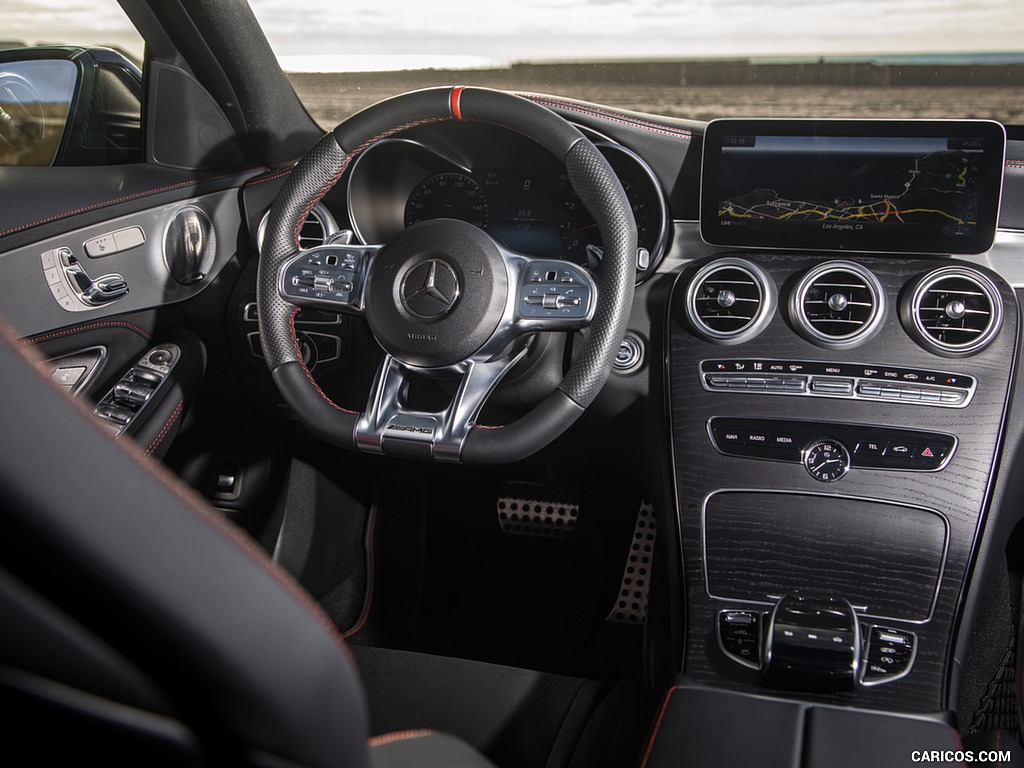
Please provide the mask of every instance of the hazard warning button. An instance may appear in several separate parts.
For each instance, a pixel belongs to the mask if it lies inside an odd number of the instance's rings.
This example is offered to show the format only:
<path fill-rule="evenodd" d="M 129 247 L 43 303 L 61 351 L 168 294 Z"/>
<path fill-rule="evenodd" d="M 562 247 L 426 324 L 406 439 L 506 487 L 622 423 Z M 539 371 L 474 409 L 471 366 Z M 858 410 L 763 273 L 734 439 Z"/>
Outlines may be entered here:
<path fill-rule="evenodd" d="M 948 446 L 942 443 L 936 442 L 926 442 L 918 445 L 913 455 L 913 459 L 917 465 L 923 469 L 931 468 L 940 466 L 945 458 L 948 451 Z"/>

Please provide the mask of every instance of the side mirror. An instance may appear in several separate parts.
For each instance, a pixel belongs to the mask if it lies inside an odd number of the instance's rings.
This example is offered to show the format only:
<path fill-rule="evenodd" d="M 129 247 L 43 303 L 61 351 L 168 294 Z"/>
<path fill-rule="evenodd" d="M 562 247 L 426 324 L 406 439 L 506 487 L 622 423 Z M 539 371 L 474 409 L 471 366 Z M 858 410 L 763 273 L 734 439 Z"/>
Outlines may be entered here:
<path fill-rule="evenodd" d="M 100 165 L 141 161 L 142 132 L 141 125 L 142 72 L 133 62 L 118 52 L 106 48 L 39 47 L 0 50 L 0 166 L 23 165 Z"/>

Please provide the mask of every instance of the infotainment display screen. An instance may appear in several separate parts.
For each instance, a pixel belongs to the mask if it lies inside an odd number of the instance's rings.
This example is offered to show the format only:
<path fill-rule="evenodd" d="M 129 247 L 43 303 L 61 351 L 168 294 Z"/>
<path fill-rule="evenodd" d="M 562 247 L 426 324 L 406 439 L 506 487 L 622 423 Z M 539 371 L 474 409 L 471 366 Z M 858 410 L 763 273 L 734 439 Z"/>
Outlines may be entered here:
<path fill-rule="evenodd" d="M 997 224 L 1006 138 L 1002 125 L 992 121 L 786 120 L 721 120 L 709 122 L 704 138 L 700 214 L 701 235 L 710 244 L 732 246 L 894 252 L 975 254 L 991 248 Z"/>

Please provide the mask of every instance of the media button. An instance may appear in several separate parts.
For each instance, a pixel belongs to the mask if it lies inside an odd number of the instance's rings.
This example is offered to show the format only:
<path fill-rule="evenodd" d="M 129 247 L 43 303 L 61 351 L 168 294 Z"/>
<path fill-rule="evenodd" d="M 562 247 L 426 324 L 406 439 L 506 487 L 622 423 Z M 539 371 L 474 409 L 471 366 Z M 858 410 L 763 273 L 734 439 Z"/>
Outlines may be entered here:
<path fill-rule="evenodd" d="M 791 450 L 799 450 L 799 446 L 794 436 L 786 433 L 770 433 L 769 437 L 771 447 L 778 449 Z"/>

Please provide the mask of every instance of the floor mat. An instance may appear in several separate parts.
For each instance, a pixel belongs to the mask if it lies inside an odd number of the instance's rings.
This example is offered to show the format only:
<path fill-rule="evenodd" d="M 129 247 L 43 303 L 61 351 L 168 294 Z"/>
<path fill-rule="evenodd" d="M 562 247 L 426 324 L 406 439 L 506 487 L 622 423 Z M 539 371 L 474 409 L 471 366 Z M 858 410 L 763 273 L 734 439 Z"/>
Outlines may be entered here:
<path fill-rule="evenodd" d="M 643 627 L 605 622 L 619 596 L 620 578 L 634 542 L 634 529 L 642 493 L 625 483 L 592 479 L 576 487 L 549 477 L 517 478 L 519 492 L 530 482 L 534 503 L 543 498 L 543 485 L 550 486 L 552 499 L 572 498 L 579 511 L 559 535 L 511 535 L 503 530 L 498 501 L 510 499 L 508 478 L 484 470 L 470 476 L 462 472 L 394 475 L 382 479 L 377 496 L 373 539 L 374 583 L 371 606 L 359 631 L 350 637 L 353 643 L 469 658 L 590 678 L 620 678 L 634 673 L 639 662 Z"/>
<path fill-rule="evenodd" d="M 1015 667 L 1015 644 L 1012 637 L 1010 646 L 1006 651 L 1004 657 L 986 691 L 968 729 L 969 734 L 1000 729 L 1009 733 L 1019 740 L 1017 704 L 1017 691 Z"/>

